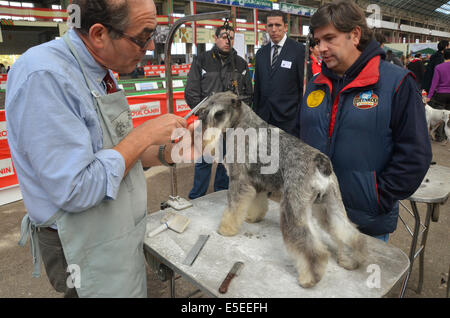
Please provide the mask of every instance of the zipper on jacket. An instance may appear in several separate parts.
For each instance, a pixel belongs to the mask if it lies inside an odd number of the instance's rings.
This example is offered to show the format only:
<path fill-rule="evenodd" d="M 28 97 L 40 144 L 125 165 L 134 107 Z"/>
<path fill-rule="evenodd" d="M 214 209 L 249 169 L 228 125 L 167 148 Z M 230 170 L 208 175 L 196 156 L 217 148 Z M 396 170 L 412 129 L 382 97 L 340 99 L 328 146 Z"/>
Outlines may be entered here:
<path fill-rule="evenodd" d="M 337 117 L 337 112 L 339 108 L 340 98 L 340 93 L 342 92 L 339 92 L 336 97 L 336 98 L 333 103 L 329 114 L 329 127 L 327 145 L 327 155 L 329 155 L 331 146 L 332 137 L 336 123 Z M 333 112 L 334 106 L 337 102 L 336 112 L 333 124 L 333 127 L 331 127 L 331 125 L 333 118 Z"/>

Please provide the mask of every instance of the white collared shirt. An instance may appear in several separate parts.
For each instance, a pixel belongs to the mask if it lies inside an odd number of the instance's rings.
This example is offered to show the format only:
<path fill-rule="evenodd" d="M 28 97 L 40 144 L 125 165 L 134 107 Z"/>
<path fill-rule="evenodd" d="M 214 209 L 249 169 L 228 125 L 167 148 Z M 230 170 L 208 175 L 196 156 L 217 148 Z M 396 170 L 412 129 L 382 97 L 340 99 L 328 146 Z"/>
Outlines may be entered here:
<path fill-rule="evenodd" d="M 92 95 L 82 74 L 80 67 L 62 38 L 31 48 L 17 60 L 9 73 L 7 88 L 6 109 L 8 140 L 24 202 L 31 220 L 36 223 L 43 223 L 59 210 L 67 212 L 81 212 L 95 206 L 104 200 L 115 199 L 118 194 L 125 170 L 125 162 L 121 154 L 115 150 L 104 148 L 101 122 L 97 114 Z M 108 70 L 96 62 L 75 30 L 70 28 L 68 34 L 82 62 L 91 85 L 101 94 L 105 95 L 103 80 Z"/>
<path fill-rule="evenodd" d="M 278 43 L 277 44 L 279 47 L 279 55 L 281 51 L 284 44 L 287 39 L 287 34 L 285 34 L 281 41 Z M 274 48 L 275 43 L 271 40 L 270 39 L 271 45 L 270 61 L 272 64 L 272 60 Z"/>

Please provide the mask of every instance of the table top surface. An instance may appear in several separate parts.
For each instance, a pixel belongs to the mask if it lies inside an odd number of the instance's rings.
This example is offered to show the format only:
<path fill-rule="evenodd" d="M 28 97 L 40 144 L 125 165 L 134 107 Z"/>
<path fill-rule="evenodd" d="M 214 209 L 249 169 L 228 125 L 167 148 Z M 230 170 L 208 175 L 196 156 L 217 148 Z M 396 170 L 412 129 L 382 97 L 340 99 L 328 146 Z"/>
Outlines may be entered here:
<path fill-rule="evenodd" d="M 334 257 L 330 257 L 325 274 L 321 281 L 314 288 L 304 289 L 297 283 L 297 272 L 293 261 L 289 256 L 284 245 L 279 223 L 279 204 L 269 199 L 269 210 L 264 220 L 255 224 L 244 223 L 238 234 L 232 237 L 221 236 L 217 231 L 227 200 L 226 191 L 219 191 L 192 201 L 194 207 L 176 212 L 188 217 L 191 221 L 186 230 L 180 234 L 171 230 L 167 230 L 151 238 L 146 237 L 144 244 L 146 250 L 156 257 L 163 263 L 211 296 L 219 297 L 246 298 L 250 297 L 265 298 L 353 297 L 381 297 L 387 293 L 408 269 L 409 261 L 407 255 L 399 249 L 374 238 L 366 236 L 369 250 L 366 262 L 356 270 L 348 271 L 338 266 Z M 218 289 L 235 261 L 241 261 L 245 264 L 239 276 L 233 279 L 226 294 L 219 294 Z M 183 261 L 198 239 L 200 235 L 211 235 L 192 266 L 183 265 Z M 173 209 L 168 209 L 148 215 L 147 232 L 158 227 L 163 216 Z"/>
<path fill-rule="evenodd" d="M 444 203 L 448 199 L 450 191 L 450 168 L 444 166 L 436 165 L 431 165 L 425 177 L 420 186 L 412 196 L 407 199 L 418 202 L 431 203 Z"/>

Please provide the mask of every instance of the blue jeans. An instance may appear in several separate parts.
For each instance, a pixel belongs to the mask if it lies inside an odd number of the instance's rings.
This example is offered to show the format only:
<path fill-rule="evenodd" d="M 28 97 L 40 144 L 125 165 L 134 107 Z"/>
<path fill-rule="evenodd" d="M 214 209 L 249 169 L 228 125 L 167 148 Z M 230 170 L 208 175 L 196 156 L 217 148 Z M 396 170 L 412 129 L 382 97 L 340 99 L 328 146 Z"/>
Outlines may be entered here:
<path fill-rule="evenodd" d="M 195 164 L 194 181 L 193 187 L 189 194 L 189 199 L 195 199 L 205 195 L 208 189 L 211 173 L 212 168 L 212 164 L 203 161 Z M 215 178 L 214 183 L 214 191 L 227 190 L 229 183 L 229 179 L 225 167 L 220 162 L 217 166 Z"/>
<path fill-rule="evenodd" d="M 389 234 L 383 234 L 385 235 L 374 236 L 374 237 L 383 241 L 387 243 L 389 238 Z"/>

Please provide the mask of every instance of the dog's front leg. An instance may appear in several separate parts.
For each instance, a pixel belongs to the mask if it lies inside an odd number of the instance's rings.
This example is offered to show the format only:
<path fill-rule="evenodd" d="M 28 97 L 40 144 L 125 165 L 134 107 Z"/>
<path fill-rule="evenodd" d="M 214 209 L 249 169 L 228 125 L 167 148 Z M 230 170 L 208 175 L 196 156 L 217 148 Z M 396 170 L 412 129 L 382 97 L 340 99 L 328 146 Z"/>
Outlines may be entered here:
<path fill-rule="evenodd" d="M 435 141 L 436 140 L 434 134 L 434 130 L 431 128 L 429 128 L 429 136 L 431 140 L 431 141 Z"/>
<path fill-rule="evenodd" d="M 259 222 L 263 220 L 268 210 L 268 196 L 267 192 L 261 192 L 256 194 L 254 199 L 251 204 L 250 204 L 248 209 L 247 216 L 245 219 L 246 222 L 251 223 L 255 223 Z"/>
<path fill-rule="evenodd" d="M 218 230 L 219 234 L 226 236 L 233 236 L 237 234 L 244 220 L 248 210 L 253 201 L 256 196 L 256 191 L 252 186 L 244 184 L 239 184 L 238 180 L 230 180 L 229 188 L 228 193 L 228 205 L 223 214 L 221 222 Z"/>
<path fill-rule="evenodd" d="M 440 126 L 443 122 L 441 119 L 438 123 L 431 127 L 430 132 L 430 136 L 432 140 L 432 141 L 436 141 L 436 139 L 435 135 L 436 131 Z"/>

